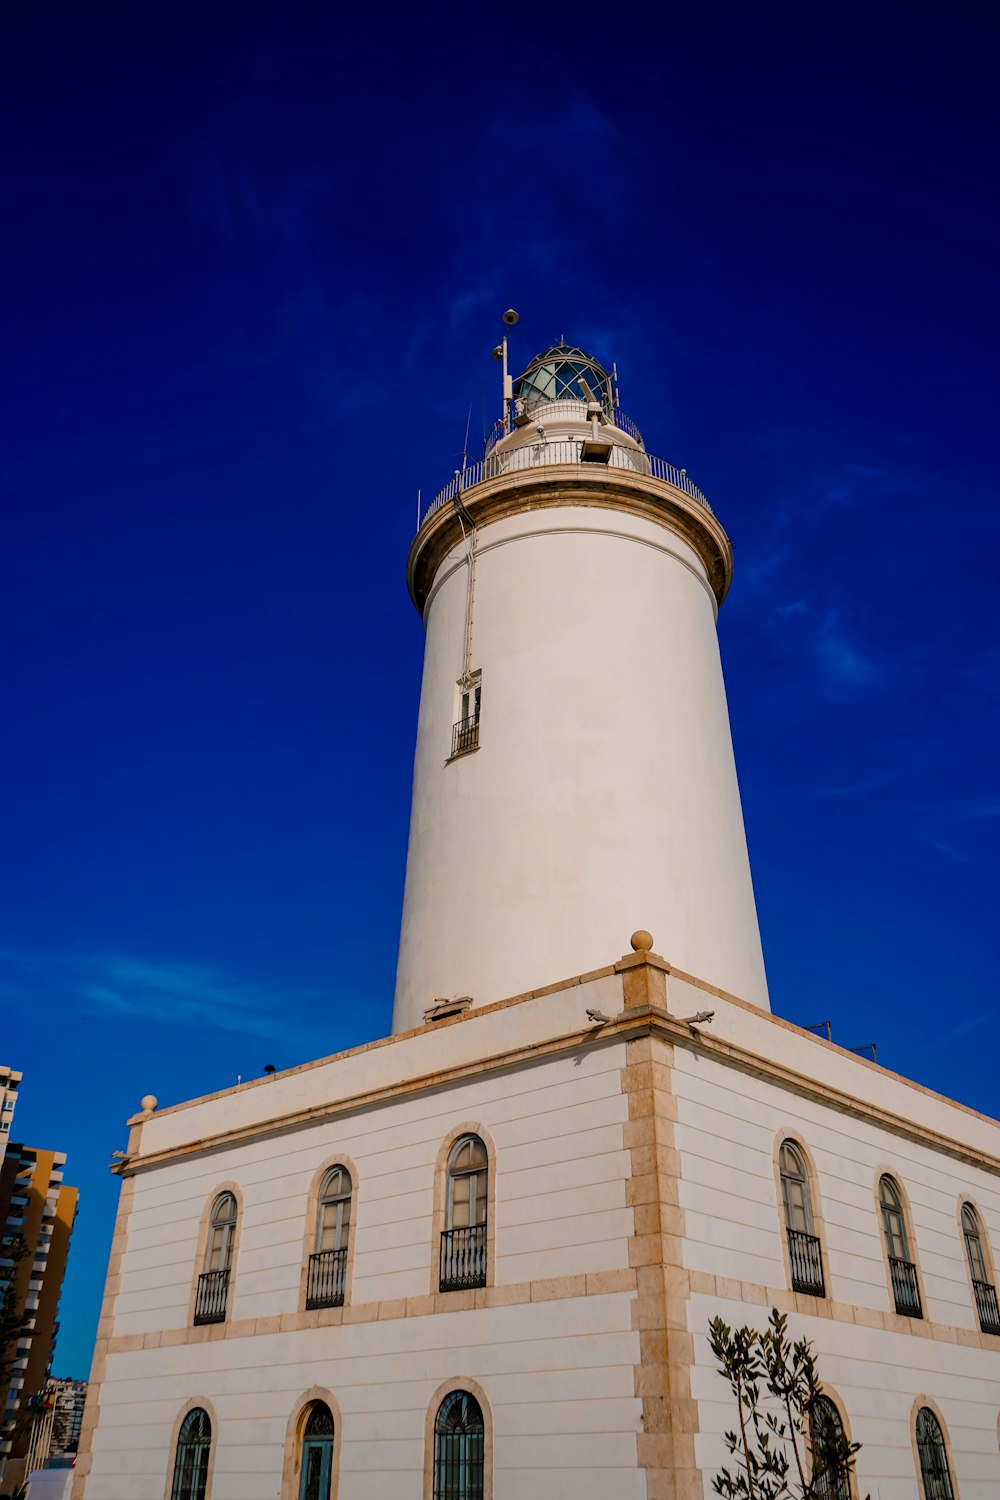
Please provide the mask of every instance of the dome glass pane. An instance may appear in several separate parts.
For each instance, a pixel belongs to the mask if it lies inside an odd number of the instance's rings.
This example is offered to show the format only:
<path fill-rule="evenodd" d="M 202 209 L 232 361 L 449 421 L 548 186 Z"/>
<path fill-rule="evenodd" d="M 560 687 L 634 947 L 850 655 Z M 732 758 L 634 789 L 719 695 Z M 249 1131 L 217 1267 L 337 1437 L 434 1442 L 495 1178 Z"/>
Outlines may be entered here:
<path fill-rule="evenodd" d="M 579 348 L 560 343 L 534 359 L 514 383 L 514 397 L 529 411 L 541 401 L 564 400 L 585 401 L 589 399 L 581 384 L 585 383 L 594 397 L 609 411 L 613 408 L 613 394 L 609 375 L 599 362 Z"/>

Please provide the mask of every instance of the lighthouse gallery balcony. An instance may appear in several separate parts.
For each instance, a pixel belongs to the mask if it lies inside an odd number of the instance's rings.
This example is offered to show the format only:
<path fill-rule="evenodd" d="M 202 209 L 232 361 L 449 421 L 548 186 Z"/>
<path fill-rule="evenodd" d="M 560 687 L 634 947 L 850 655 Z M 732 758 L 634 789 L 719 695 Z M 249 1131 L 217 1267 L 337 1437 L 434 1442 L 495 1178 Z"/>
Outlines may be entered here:
<path fill-rule="evenodd" d="M 575 465 L 582 470 L 593 469 L 595 461 L 585 456 L 586 438 L 576 437 L 551 441 L 545 439 L 504 450 L 494 451 L 481 461 L 455 473 L 453 477 L 435 496 L 421 516 L 421 526 L 446 504 L 481 483 L 523 470 L 554 465 Z M 664 481 L 690 496 L 711 513 L 712 508 L 703 493 L 688 477 L 685 471 L 630 444 L 607 442 L 608 453 L 602 464 L 614 469 L 622 469 Z"/>

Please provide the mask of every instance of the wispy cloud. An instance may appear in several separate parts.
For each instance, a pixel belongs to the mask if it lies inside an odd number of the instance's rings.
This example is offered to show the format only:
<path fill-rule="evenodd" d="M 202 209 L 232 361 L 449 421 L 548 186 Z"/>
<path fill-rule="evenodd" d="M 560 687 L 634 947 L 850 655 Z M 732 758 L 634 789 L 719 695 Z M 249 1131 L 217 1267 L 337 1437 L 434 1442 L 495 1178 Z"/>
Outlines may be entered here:
<path fill-rule="evenodd" d="M 819 623 L 813 642 L 815 653 L 832 682 L 847 688 L 860 688 L 873 683 L 880 675 L 878 667 L 872 659 L 850 635 L 841 618 L 840 609 L 832 608 L 826 611 Z"/>
<path fill-rule="evenodd" d="M 944 1042 L 951 1042 L 986 1023 L 993 1020 L 997 1013 L 994 1007 L 980 1014 L 962 1021 L 945 1033 Z"/>
<path fill-rule="evenodd" d="M 872 652 L 863 645 L 856 631 L 849 625 L 844 604 L 840 599 L 797 597 L 772 606 L 768 617 L 774 630 L 788 633 L 811 658 L 828 687 L 840 692 L 863 690 L 882 678 L 883 670 Z"/>
<path fill-rule="evenodd" d="M 846 784 L 842 784 L 820 789 L 813 794 L 816 799 L 849 797 L 883 789 L 897 783 L 900 779 L 898 766 L 894 766 Z"/>
<path fill-rule="evenodd" d="M 101 951 L 81 951 L 40 954 L 0 947 L 0 992 L 16 992 L 22 1005 L 34 998 L 47 1004 L 132 1018 L 137 1022 L 189 1026 L 208 1026 L 224 1031 L 276 1039 L 287 1038 L 296 1031 L 296 1011 L 305 1010 L 317 998 L 314 991 L 282 989 L 279 994 L 230 976 L 215 966 L 171 961 L 149 961 L 125 954 Z"/>
<path fill-rule="evenodd" d="M 971 856 L 938 839 L 930 838 L 928 841 L 932 847 L 944 854 L 956 862 L 966 864 L 971 863 Z"/>
<path fill-rule="evenodd" d="M 1000 817 L 1000 794 L 987 794 L 954 799 L 940 804 L 934 809 L 934 816 L 942 820 L 956 822 L 979 822 Z"/>
<path fill-rule="evenodd" d="M 928 845 L 954 862 L 965 865 L 987 863 L 996 864 L 995 830 L 990 827 L 1000 815 L 1000 795 L 986 794 L 953 799 L 938 804 L 926 810 L 917 825 L 917 833 Z"/>

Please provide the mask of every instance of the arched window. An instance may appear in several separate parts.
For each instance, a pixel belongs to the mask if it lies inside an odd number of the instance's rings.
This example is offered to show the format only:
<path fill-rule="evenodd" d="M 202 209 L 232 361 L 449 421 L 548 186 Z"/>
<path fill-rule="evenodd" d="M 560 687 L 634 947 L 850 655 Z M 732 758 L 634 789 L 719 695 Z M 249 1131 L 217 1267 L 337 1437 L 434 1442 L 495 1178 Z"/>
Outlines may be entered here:
<path fill-rule="evenodd" d="M 825 1288 L 820 1240 L 815 1234 L 806 1165 L 801 1152 L 794 1142 L 785 1139 L 779 1152 L 779 1168 L 793 1290 L 817 1296 L 825 1296 Z"/>
<path fill-rule="evenodd" d="M 833 1401 L 825 1396 L 819 1396 L 810 1410 L 810 1432 L 816 1500 L 851 1500 L 851 1493 L 848 1462 L 849 1448 L 839 1411 Z"/>
<path fill-rule="evenodd" d="M 954 1496 L 943 1433 L 935 1414 L 926 1406 L 918 1411 L 916 1419 L 916 1436 L 922 1483 L 925 1500 L 954 1500 Z"/>
<path fill-rule="evenodd" d="M 434 1473 L 433 1500 L 482 1500 L 484 1492 L 484 1457 L 485 1443 L 483 1414 L 475 1397 L 465 1391 L 455 1391 L 446 1396 L 439 1407 L 434 1428 Z"/>
<path fill-rule="evenodd" d="M 206 1248 L 205 1271 L 230 1271 L 237 1219 L 237 1204 L 233 1193 L 225 1192 L 217 1198 L 212 1210 L 208 1242 Z"/>
<path fill-rule="evenodd" d="M 1000 1335 L 1000 1311 L 995 1288 L 991 1282 L 978 1214 L 970 1203 L 964 1203 L 961 1212 L 962 1226 L 978 1317 L 983 1331 Z"/>
<path fill-rule="evenodd" d="M 883 1175 L 879 1184 L 879 1202 L 896 1313 L 912 1317 L 923 1317 L 915 1264 L 911 1259 L 902 1200 L 898 1186 L 890 1176 Z"/>
<path fill-rule="evenodd" d="M 441 1245 L 440 1290 L 445 1291 L 486 1285 L 487 1249 L 488 1154 L 485 1144 L 477 1135 L 462 1136 L 453 1146 L 448 1159 L 445 1222 Z"/>
<path fill-rule="evenodd" d="M 211 1443 L 211 1424 L 206 1412 L 200 1408 L 195 1408 L 184 1418 L 178 1438 L 171 1495 L 171 1500 L 205 1500 Z"/>
<path fill-rule="evenodd" d="M 322 1402 L 316 1402 L 311 1407 L 303 1430 L 302 1445 L 301 1480 L 298 1500 L 331 1500 L 332 1468 L 335 1429 L 333 1417 L 328 1407 Z"/>
<path fill-rule="evenodd" d="M 227 1191 L 218 1196 L 212 1207 L 205 1256 L 204 1270 L 199 1277 L 194 1318 L 195 1324 L 220 1322 L 225 1320 L 238 1211 L 235 1195 Z"/>
<path fill-rule="evenodd" d="M 325 1174 L 320 1190 L 317 1212 L 315 1249 L 309 1260 L 306 1308 L 310 1309 L 342 1305 L 344 1300 L 347 1254 L 351 1214 L 352 1184 L 349 1171 L 339 1164 Z"/>

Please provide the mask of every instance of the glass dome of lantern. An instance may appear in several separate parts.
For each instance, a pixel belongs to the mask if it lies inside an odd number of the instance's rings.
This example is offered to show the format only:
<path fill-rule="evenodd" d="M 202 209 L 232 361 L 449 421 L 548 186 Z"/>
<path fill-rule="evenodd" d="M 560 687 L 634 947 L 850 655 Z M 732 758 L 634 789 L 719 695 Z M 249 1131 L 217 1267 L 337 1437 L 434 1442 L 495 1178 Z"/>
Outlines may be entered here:
<path fill-rule="evenodd" d="M 615 408 L 613 386 L 609 374 L 596 359 L 581 349 L 561 341 L 548 350 L 536 356 L 513 384 L 513 394 L 517 412 L 532 412 L 540 403 L 561 400 L 587 402 L 591 399 L 598 400 L 609 417 Z"/>

